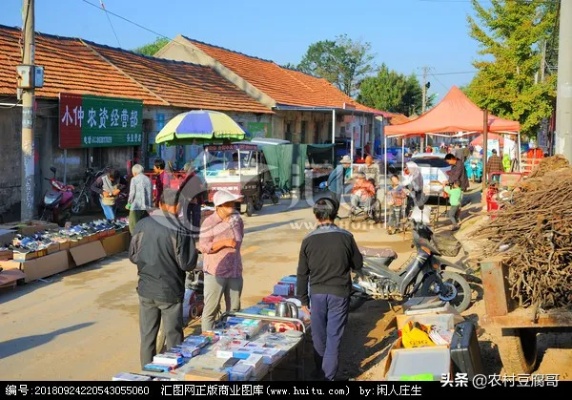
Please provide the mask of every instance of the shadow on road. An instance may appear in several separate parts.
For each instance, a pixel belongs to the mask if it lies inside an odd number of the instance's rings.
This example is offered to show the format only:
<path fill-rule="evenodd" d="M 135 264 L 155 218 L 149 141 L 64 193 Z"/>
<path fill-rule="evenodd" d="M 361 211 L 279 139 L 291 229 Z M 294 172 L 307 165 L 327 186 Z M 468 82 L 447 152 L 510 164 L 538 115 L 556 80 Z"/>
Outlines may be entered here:
<path fill-rule="evenodd" d="M 6 358 L 13 355 L 45 344 L 53 340 L 56 337 L 71 332 L 88 327 L 94 324 L 93 322 L 84 323 L 75 325 L 65 328 L 59 329 L 50 333 L 17 338 L 9 340 L 0 344 L 0 358 Z"/>

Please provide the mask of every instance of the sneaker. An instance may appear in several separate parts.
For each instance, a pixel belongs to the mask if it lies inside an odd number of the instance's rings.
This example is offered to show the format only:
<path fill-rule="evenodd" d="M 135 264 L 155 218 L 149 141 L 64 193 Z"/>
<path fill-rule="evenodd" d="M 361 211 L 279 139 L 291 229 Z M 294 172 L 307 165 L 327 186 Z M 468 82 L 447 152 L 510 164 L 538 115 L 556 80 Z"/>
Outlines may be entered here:
<path fill-rule="evenodd" d="M 451 231 L 456 231 L 460 229 L 461 228 L 457 225 L 453 225 L 451 228 Z"/>

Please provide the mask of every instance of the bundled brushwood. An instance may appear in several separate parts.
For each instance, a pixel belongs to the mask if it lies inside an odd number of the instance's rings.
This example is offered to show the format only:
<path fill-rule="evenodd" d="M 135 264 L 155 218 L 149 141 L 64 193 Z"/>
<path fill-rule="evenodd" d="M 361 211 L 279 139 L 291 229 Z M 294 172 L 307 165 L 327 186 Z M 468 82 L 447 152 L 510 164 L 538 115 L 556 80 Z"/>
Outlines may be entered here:
<path fill-rule="evenodd" d="M 487 239 L 476 258 L 482 260 L 499 255 L 508 267 L 509 274 L 508 278 L 512 297 L 517 300 L 522 307 L 537 305 L 545 309 L 556 307 L 572 307 L 572 168 L 569 166 L 551 171 L 543 169 L 541 176 L 537 175 L 518 184 L 513 193 L 512 203 L 505 206 L 498 212 L 497 217 L 472 235 L 473 239 Z M 562 165 L 559 160 L 552 165 Z"/>
<path fill-rule="evenodd" d="M 566 168 L 570 166 L 569 162 L 564 156 L 560 155 L 556 155 L 550 157 L 544 158 L 540 160 L 538 165 L 533 169 L 530 175 L 530 178 L 536 178 L 541 177 L 553 171 L 557 170 L 561 168 Z"/>

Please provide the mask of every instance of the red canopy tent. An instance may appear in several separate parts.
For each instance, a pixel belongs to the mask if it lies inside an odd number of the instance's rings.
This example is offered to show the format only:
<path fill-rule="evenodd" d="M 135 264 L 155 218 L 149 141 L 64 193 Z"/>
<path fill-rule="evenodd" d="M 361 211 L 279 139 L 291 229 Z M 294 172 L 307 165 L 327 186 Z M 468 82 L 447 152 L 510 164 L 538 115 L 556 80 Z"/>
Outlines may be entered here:
<path fill-rule="evenodd" d="M 484 128 L 484 112 L 476 105 L 457 87 L 454 85 L 440 103 L 430 110 L 416 119 L 402 124 L 386 126 L 384 130 L 387 137 L 412 136 L 430 134 L 446 134 L 455 135 L 463 131 L 466 135 L 477 132 L 483 132 Z M 510 133 L 517 134 L 520 130 L 520 125 L 518 121 L 505 120 L 492 115 L 488 115 L 488 132 L 497 133 Z"/>
<path fill-rule="evenodd" d="M 484 111 L 475 104 L 457 87 L 453 86 L 444 98 L 433 108 L 416 119 L 402 124 L 385 126 L 384 130 L 385 138 L 385 151 L 387 151 L 387 138 L 433 135 L 438 136 L 463 136 L 485 132 Z M 487 137 L 489 133 L 506 134 L 512 134 L 517 136 L 517 149 L 520 149 L 520 126 L 519 122 L 504 119 L 488 114 L 486 123 Z M 387 154 L 385 154 L 385 170 L 387 175 Z M 520 151 L 517 152 L 520 166 Z"/>

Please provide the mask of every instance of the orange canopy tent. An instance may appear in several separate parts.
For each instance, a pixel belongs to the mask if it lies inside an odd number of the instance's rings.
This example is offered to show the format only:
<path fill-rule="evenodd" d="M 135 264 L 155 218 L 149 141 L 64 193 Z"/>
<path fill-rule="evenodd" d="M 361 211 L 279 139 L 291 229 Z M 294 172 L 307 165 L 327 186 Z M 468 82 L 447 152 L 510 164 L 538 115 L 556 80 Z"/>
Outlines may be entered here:
<path fill-rule="evenodd" d="M 433 108 L 416 119 L 402 124 L 384 126 L 385 146 L 385 178 L 387 183 L 387 138 L 434 135 L 439 136 L 463 136 L 485 132 L 484 111 L 475 104 L 457 87 L 453 86 L 444 98 Z M 520 126 L 519 122 L 504 119 L 488 114 L 486 124 L 487 133 L 498 133 L 513 134 L 517 136 L 517 148 L 520 148 Z M 387 227 L 387 204 L 385 200 L 385 223 Z M 517 152 L 520 166 L 520 151 Z"/>
<path fill-rule="evenodd" d="M 416 119 L 402 124 L 386 126 L 384 130 L 387 137 L 413 136 L 428 134 L 436 134 L 443 133 L 456 134 L 464 131 L 467 135 L 472 133 L 484 131 L 484 112 L 475 104 L 457 87 L 454 85 L 444 98 L 433 108 Z M 500 118 L 492 115 L 488 115 L 487 130 L 492 133 L 510 133 L 517 134 L 520 130 L 520 125 L 518 121 L 513 121 Z"/>

